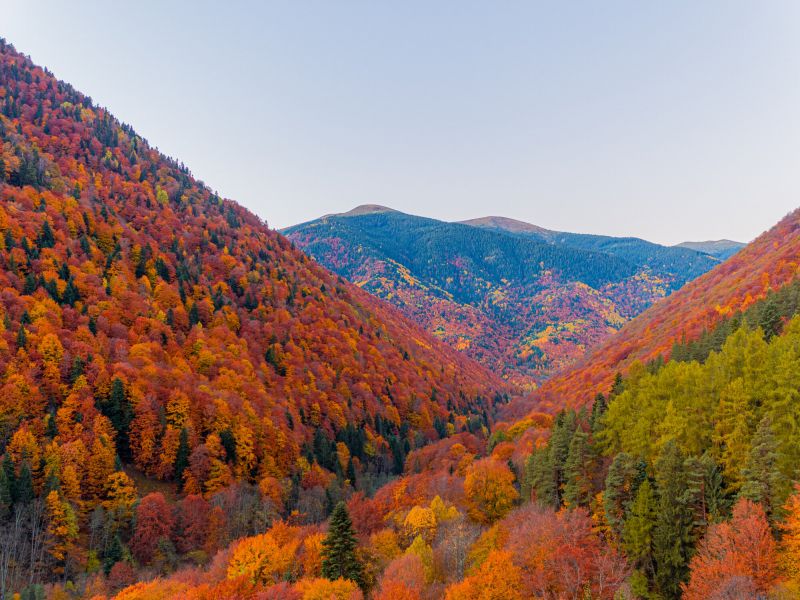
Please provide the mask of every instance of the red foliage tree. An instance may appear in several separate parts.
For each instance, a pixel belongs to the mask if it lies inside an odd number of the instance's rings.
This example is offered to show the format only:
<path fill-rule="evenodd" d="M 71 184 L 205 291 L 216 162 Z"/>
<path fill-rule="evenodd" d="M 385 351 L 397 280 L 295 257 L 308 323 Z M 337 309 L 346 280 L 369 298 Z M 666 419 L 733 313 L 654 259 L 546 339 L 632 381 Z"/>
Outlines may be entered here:
<path fill-rule="evenodd" d="M 734 507 L 731 521 L 712 525 L 707 532 L 690 564 L 691 573 L 689 582 L 684 587 L 684 599 L 689 600 L 701 600 L 721 596 L 722 591 L 741 590 L 753 590 L 757 596 L 764 596 L 779 580 L 777 549 L 763 507 L 745 499 L 740 499 Z"/>
<path fill-rule="evenodd" d="M 135 532 L 131 541 L 131 550 L 138 561 L 144 564 L 149 563 L 152 559 L 159 542 L 163 538 L 170 539 L 174 524 L 174 517 L 171 507 L 162 493 L 154 492 L 144 497 L 137 508 Z"/>

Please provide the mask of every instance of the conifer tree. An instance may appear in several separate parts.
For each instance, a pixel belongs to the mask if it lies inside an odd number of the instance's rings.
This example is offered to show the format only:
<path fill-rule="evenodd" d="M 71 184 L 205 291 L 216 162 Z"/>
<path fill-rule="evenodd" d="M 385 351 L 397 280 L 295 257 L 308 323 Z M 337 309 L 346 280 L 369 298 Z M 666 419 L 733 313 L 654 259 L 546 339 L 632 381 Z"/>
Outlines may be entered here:
<path fill-rule="evenodd" d="M 557 478 L 552 456 L 551 448 L 548 446 L 534 451 L 526 464 L 526 477 L 538 503 L 554 508 L 558 508 L 559 504 L 559 500 L 557 490 Z"/>
<path fill-rule="evenodd" d="M 639 462 L 627 453 L 621 452 L 615 456 L 609 468 L 605 482 L 605 488 L 603 499 L 605 518 L 611 529 L 618 537 L 622 535 L 622 529 L 627 512 L 636 495 L 640 480 L 640 471 Z"/>
<path fill-rule="evenodd" d="M 0 467 L 4 474 L 5 479 L 8 481 L 12 502 L 16 500 L 15 491 L 16 493 L 16 470 L 12 459 L 10 453 L 6 452 L 3 458 L 2 464 Z"/>
<path fill-rule="evenodd" d="M 133 410 L 124 385 L 123 381 L 117 377 L 114 377 L 108 399 L 100 404 L 101 412 L 108 417 L 117 434 L 116 438 L 117 450 L 123 460 L 130 460 L 130 454 L 129 431 L 133 415 Z"/>
<path fill-rule="evenodd" d="M 773 432 L 770 418 L 766 416 L 761 421 L 752 439 L 751 448 L 747 461 L 742 471 L 744 481 L 739 496 L 762 504 L 768 517 L 774 519 L 781 506 L 781 475 L 777 465 L 778 457 L 778 445 Z"/>
<path fill-rule="evenodd" d="M 680 597 L 681 584 L 688 578 L 688 564 L 693 545 L 694 516 L 692 507 L 693 495 L 688 489 L 688 481 L 685 471 L 683 455 L 675 441 L 671 440 L 664 447 L 655 465 L 655 474 L 659 497 L 657 517 L 653 533 L 653 544 L 656 567 L 656 582 L 661 595 L 669 599 Z"/>
<path fill-rule="evenodd" d="M 562 411 L 556 418 L 548 445 L 550 455 L 550 459 L 555 479 L 556 490 L 556 501 L 555 506 L 558 507 L 562 503 L 563 491 L 565 480 L 564 474 L 565 470 L 565 466 L 569 455 L 569 449 L 575 429 L 577 425 L 577 420 L 575 412 L 571 411 Z"/>
<path fill-rule="evenodd" d="M 348 579 L 356 582 L 360 587 L 364 587 L 364 574 L 363 567 L 357 558 L 355 552 L 358 544 L 349 514 L 343 502 L 339 502 L 335 508 L 331 516 L 328 535 L 323 542 L 322 557 L 322 575 L 328 579 L 333 580 L 341 578 Z"/>
<path fill-rule="evenodd" d="M 605 397 L 602 393 L 598 393 L 592 406 L 592 410 L 589 423 L 591 432 L 594 436 L 602 427 L 602 419 L 607 409 L 607 402 Z"/>
<path fill-rule="evenodd" d="M 9 478 L 5 468 L 0 468 L 0 519 L 6 519 L 10 514 L 10 512 L 13 505 L 13 483 Z"/>
<path fill-rule="evenodd" d="M 587 434 L 578 427 L 573 434 L 564 468 L 564 490 L 563 495 L 565 504 L 571 507 L 588 505 L 593 496 L 593 457 Z"/>
<path fill-rule="evenodd" d="M 16 502 L 26 505 L 31 503 L 35 497 L 32 474 L 30 467 L 26 460 L 22 465 L 19 475 L 16 481 L 14 497 Z"/>

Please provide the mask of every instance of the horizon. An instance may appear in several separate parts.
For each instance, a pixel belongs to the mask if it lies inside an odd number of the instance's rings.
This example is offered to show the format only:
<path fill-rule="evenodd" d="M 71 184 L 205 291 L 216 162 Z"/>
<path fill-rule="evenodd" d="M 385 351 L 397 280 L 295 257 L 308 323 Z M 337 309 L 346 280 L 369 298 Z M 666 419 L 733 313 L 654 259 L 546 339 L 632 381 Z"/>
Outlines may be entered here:
<path fill-rule="evenodd" d="M 472 5 L 397 8 L 348 4 L 335 6 L 237 5 L 238 11 L 185 3 L 130 7 L 91 2 L 69 7 L 49 1 L 9 2 L 0 36 L 126 122 L 163 152 L 186 164 L 196 177 L 280 229 L 372 202 L 451 223 L 494 214 L 558 231 L 640 238 L 662 244 L 725 239 L 749 242 L 800 204 L 800 122 L 794 108 L 800 101 L 800 85 L 784 75 L 800 67 L 798 5 L 785 1 L 762 7 L 716 3 L 648 8 L 620 1 L 600 8 L 548 7 L 512 4 L 499 11 Z"/>
<path fill-rule="evenodd" d="M 392 212 L 439 221 L 443 223 L 471 225 L 476 221 L 491 219 L 501 219 L 558 233 L 572 233 L 603 236 L 607 234 L 592 232 L 560 231 L 540 226 L 539 224 L 500 215 L 489 214 L 460 220 L 449 220 L 432 217 L 422 214 L 411 213 L 388 206 L 379 204 L 361 204 L 345 211 L 325 214 L 309 220 L 276 229 L 279 233 L 325 218 L 332 217 L 353 216 L 364 214 L 386 212 Z M 729 238 L 684 240 L 675 244 L 666 245 L 643 238 L 637 238 L 649 242 L 669 247 L 689 243 L 699 244 L 704 243 L 727 242 L 746 245 L 752 242 L 754 238 L 746 241 L 734 240 Z M 607 236 L 611 237 L 638 237 L 636 236 Z M 370 209 L 365 212 L 361 209 Z"/>

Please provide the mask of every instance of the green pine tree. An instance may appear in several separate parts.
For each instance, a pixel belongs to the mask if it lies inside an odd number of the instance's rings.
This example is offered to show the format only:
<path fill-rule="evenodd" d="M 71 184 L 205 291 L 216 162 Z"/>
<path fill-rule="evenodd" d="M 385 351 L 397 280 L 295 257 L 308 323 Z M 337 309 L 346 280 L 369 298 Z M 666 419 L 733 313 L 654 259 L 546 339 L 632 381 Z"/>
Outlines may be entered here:
<path fill-rule="evenodd" d="M 663 448 L 655 464 L 655 475 L 659 498 L 656 521 L 653 533 L 653 544 L 656 569 L 656 581 L 659 592 L 667 599 L 678 599 L 681 594 L 681 583 L 686 581 L 689 573 L 688 564 L 694 543 L 693 533 L 695 529 L 694 516 L 694 495 L 688 489 L 688 480 L 685 470 L 684 457 L 675 441 L 671 440 Z"/>
<path fill-rule="evenodd" d="M 605 415 L 607 408 L 607 402 L 605 397 L 602 393 L 598 393 L 592 406 L 592 410 L 589 423 L 591 432 L 593 435 L 602 429 L 603 421 L 603 416 Z"/>
<path fill-rule="evenodd" d="M 0 519 L 4 519 L 9 516 L 13 505 L 13 496 L 12 483 L 9 479 L 4 468 L 0 468 Z"/>
<path fill-rule="evenodd" d="M 26 460 L 22 465 L 19 476 L 16 482 L 15 500 L 21 504 L 26 505 L 30 504 L 34 500 L 35 496 L 32 474 L 30 466 Z"/>
<path fill-rule="evenodd" d="M 557 476 L 552 457 L 550 446 L 534 450 L 526 464 L 526 478 L 534 495 L 537 502 L 544 506 L 548 506 L 554 508 L 558 508 L 559 504 L 557 481 Z"/>
<path fill-rule="evenodd" d="M 616 455 L 609 467 L 605 482 L 603 501 L 605 516 L 608 524 L 617 537 L 622 536 L 622 530 L 628 510 L 636 495 L 639 484 L 639 465 L 637 460 L 627 453 L 621 452 Z"/>
<path fill-rule="evenodd" d="M 342 578 L 354 581 L 363 589 L 364 583 L 364 576 L 363 565 L 359 562 L 355 552 L 358 545 L 352 523 L 344 503 L 340 501 L 336 506 L 331 516 L 328 535 L 323 542 L 322 557 L 322 572 L 324 577 L 331 580 Z"/>
<path fill-rule="evenodd" d="M 770 418 L 766 416 L 760 422 L 751 442 L 751 449 L 746 463 L 742 471 L 743 483 L 739 495 L 755 502 L 761 503 L 770 518 L 775 518 L 782 504 L 781 499 L 782 476 L 778 468 L 778 444 L 773 431 Z"/>
<path fill-rule="evenodd" d="M 563 493 L 564 501 L 569 507 L 588 506 L 593 496 L 593 483 L 594 457 L 589 442 L 589 435 L 577 427 L 574 433 L 569 447 L 567 459 L 564 466 L 564 488 Z"/>
<path fill-rule="evenodd" d="M 17 501 L 16 491 L 17 493 L 16 472 L 15 467 L 9 453 L 6 453 L 3 459 L 1 468 L 3 473 L 3 479 L 6 483 L 7 487 L 7 498 L 10 498 L 9 506 L 13 505 Z"/>
<path fill-rule="evenodd" d="M 569 453 L 569 449 L 573 435 L 577 426 L 577 417 L 575 412 L 571 410 L 569 411 L 562 411 L 556 418 L 548 445 L 553 471 L 555 475 L 556 487 L 556 507 L 560 506 L 562 502 L 564 483 L 565 485 L 565 468 Z"/>
<path fill-rule="evenodd" d="M 123 381 L 116 376 L 112 382 L 111 390 L 107 399 L 100 403 L 100 409 L 103 414 L 108 417 L 117 433 L 117 449 L 120 456 L 124 461 L 128 461 L 131 457 L 130 452 L 129 431 L 133 417 L 133 409 L 126 390 Z"/>

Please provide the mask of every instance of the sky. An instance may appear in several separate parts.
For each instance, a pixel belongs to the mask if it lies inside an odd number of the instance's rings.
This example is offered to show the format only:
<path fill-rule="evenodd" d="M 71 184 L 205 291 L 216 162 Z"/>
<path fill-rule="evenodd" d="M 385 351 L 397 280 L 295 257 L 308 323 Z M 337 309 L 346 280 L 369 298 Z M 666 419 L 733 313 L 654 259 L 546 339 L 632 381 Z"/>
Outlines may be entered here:
<path fill-rule="evenodd" d="M 723 238 L 749 241 L 800 204 L 800 3 L 793 0 L 750 1 L 600 2 L 345 1 L 225 2 L 140 0 L 136 2 L 0 0 L 0 36 L 129 124 L 163 152 L 181 160 L 212 189 L 243 204 L 277 229 L 370 202 L 449 221 L 499 214 L 557 230 L 636 236 L 662 243 Z"/>

